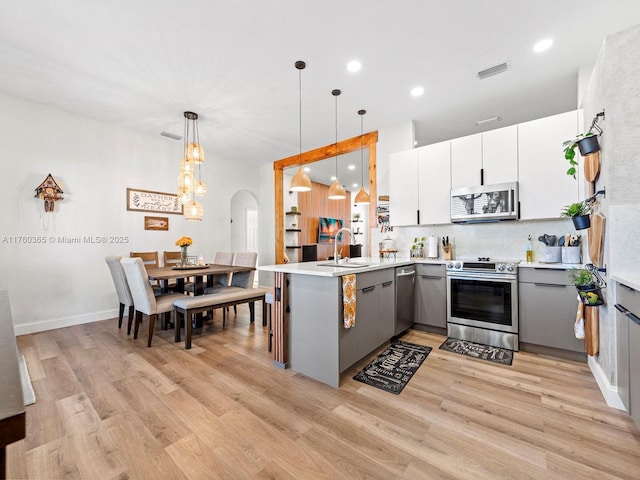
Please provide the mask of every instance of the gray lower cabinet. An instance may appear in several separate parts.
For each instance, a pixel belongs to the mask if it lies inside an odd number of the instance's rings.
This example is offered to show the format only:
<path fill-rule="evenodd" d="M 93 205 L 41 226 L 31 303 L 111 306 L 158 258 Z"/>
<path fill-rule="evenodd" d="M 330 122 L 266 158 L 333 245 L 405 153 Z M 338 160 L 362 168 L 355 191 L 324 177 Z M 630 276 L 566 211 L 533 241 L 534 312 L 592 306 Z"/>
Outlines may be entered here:
<path fill-rule="evenodd" d="M 519 268 L 519 338 L 520 342 L 561 349 L 577 352 L 585 352 L 584 341 L 575 338 L 574 329 L 577 307 L 577 295 L 574 286 L 569 283 L 566 269 L 528 268 Z"/>
<path fill-rule="evenodd" d="M 417 309 L 416 323 L 446 329 L 446 280 L 445 265 L 425 264 L 416 264 L 417 285 L 416 298 L 417 303 L 416 307 Z"/>
<path fill-rule="evenodd" d="M 356 325 L 350 329 L 340 328 L 339 368 L 341 372 L 345 370 L 385 342 L 394 336 L 394 269 L 386 269 L 378 271 L 368 272 L 356 275 Z"/>
<path fill-rule="evenodd" d="M 637 425 L 640 426 L 640 292 L 623 284 L 618 284 L 616 290 L 617 311 L 616 318 L 617 344 L 617 377 L 618 391 L 623 403 Z"/>

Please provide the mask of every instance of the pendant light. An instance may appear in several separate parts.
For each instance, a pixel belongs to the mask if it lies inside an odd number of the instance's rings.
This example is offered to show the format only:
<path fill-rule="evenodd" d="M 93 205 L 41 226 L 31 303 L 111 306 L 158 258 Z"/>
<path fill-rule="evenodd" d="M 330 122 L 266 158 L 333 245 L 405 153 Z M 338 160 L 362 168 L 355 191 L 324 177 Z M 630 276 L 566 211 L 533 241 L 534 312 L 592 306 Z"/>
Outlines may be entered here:
<path fill-rule="evenodd" d="M 199 115 L 193 112 L 186 111 L 184 114 L 184 157 L 180 163 L 180 167 L 178 179 L 178 202 L 184 206 L 185 216 L 187 220 L 202 220 L 203 214 L 203 206 L 195 199 L 195 195 L 202 196 L 206 193 L 207 187 L 201 178 L 201 166 L 204 162 L 204 150 L 199 141 L 199 135 L 197 121 Z"/>
<path fill-rule="evenodd" d="M 329 200 L 342 200 L 346 198 L 346 192 L 339 181 L 338 176 L 338 150 L 337 146 L 338 142 L 338 97 L 341 93 L 340 89 L 335 89 L 330 93 L 335 97 L 336 133 L 336 141 L 335 145 L 336 150 L 335 161 L 335 179 L 329 190 L 328 195 Z"/>
<path fill-rule="evenodd" d="M 307 174 L 302 170 L 302 112 L 301 89 L 301 72 L 306 66 L 305 61 L 298 61 L 294 64 L 299 73 L 299 168 L 297 172 L 291 180 L 289 190 L 296 192 L 305 192 L 311 190 L 311 181 Z"/>
<path fill-rule="evenodd" d="M 355 204 L 370 204 L 370 197 L 364 188 L 364 170 L 363 149 L 363 145 L 364 141 L 363 136 L 363 117 L 366 113 L 366 110 L 359 110 L 357 115 L 360 115 L 361 123 L 361 188 L 357 194 L 355 198 Z"/>

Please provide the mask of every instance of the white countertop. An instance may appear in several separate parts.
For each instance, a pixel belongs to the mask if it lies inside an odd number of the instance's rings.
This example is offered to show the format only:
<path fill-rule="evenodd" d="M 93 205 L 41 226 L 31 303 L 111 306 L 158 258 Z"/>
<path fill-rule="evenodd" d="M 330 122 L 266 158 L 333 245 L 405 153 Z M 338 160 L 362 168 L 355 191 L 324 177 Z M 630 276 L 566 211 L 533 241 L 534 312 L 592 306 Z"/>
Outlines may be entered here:
<path fill-rule="evenodd" d="M 581 268 L 584 266 L 581 264 L 557 263 L 533 262 L 525 262 L 523 261 L 518 264 L 518 268 L 535 268 L 558 269 L 565 269 Z"/>
<path fill-rule="evenodd" d="M 640 291 L 640 272 L 622 272 L 617 274 L 612 274 L 610 278 L 614 280 L 619 283 L 622 283 L 630 287 Z"/>
<path fill-rule="evenodd" d="M 310 275 L 328 277 L 335 277 L 344 275 L 350 273 L 360 273 L 394 267 L 415 264 L 445 264 L 447 261 L 443 259 L 429 259 L 402 257 L 393 258 L 364 257 L 350 259 L 355 263 L 366 263 L 368 266 L 358 268 L 334 266 L 318 265 L 327 261 L 315 262 L 306 262 L 259 266 L 258 270 L 262 271 L 279 272 L 293 274 Z M 518 266 L 522 268 L 569 269 L 583 267 L 579 264 L 548 263 L 536 262 L 529 263 L 522 262 Z"/>

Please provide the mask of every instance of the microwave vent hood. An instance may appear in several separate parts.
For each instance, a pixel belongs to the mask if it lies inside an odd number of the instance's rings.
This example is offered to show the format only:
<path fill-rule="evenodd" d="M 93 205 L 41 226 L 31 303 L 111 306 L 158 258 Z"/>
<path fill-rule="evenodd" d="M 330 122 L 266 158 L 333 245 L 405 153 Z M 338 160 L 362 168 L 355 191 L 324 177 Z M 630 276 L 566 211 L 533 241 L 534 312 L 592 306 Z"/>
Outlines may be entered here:
<path fill-rule="evenodd" d="M 518 181 L 505 183 L 464 188 L 456 188 L 451 190 L 451 223 L 471 223 L 510 220 L 516 220 L 518 216 Z"/>

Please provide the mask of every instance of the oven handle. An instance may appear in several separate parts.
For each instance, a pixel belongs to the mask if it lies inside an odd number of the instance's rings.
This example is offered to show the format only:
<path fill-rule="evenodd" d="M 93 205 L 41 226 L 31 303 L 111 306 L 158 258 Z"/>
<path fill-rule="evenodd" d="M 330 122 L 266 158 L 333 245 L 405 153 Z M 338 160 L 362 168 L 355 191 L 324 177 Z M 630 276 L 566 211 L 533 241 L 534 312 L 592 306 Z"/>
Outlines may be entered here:
<path fill-rule="evenodd" d="M 501 281 L 505 280 L 514 282 L 517 281 L 517 277 L 512 275 L 507 275 L 485 274 L 479 273 L 466 275 L 459 273 L 449 274 L 447 275 L 449 279 L 457 279 L 478 280 L 497 281 Z"/>

